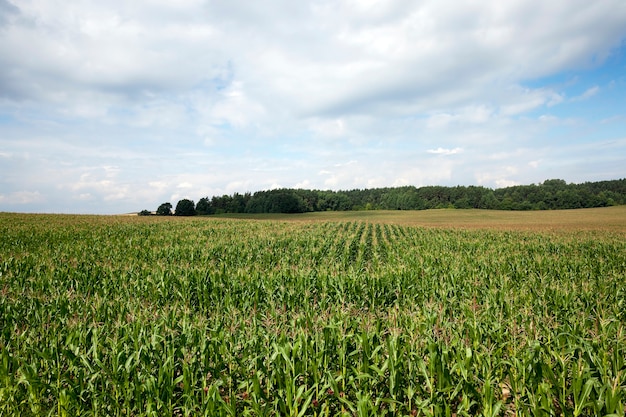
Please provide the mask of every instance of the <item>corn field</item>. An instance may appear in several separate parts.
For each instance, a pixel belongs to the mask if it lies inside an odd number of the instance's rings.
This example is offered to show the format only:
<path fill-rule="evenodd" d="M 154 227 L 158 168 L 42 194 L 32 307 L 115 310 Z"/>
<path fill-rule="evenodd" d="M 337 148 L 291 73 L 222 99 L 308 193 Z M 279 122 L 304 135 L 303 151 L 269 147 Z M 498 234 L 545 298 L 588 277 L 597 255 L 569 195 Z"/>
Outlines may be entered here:
<path fill-rule="evenodd" d="M 306 223 L 200 218 L 151 218 L 0 214 L 0 416 L 573 416 L 625 416 L 626 410 L 626 240 L 623 233 L 431 229 L 360 221 Z"/>

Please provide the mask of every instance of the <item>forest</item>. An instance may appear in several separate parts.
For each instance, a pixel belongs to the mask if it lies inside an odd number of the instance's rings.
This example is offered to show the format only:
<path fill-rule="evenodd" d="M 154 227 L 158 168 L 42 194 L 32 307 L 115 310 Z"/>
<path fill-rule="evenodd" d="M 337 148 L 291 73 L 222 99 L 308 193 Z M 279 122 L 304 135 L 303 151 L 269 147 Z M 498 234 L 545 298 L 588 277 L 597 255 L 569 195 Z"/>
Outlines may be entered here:
<path fill-rule="evenodd" d="M 186 199 L 179 201 L 174 212 L 170 203 L 163 203 L 156 212 L 162 215 L 174 214 L 181 215 L 205 215 L 229 213 L 298 213 L 323 211 L 376 210 L 419 210 L 443 208 L 509 210 L 551 210 L 602 207 L 626 204 L 626 177 L 625 179 L 574 184 L 561 179 L 549 179 L 540 184 L 522 185 L 495 189 L 479 186 L 428 186 L 420 187 L 410 186 L 339 191 L 295 189 L 278 189 L 246 193 L 201 198 L 196 204 Z M 139 214 L 150 214 L 145 209 Z"/>

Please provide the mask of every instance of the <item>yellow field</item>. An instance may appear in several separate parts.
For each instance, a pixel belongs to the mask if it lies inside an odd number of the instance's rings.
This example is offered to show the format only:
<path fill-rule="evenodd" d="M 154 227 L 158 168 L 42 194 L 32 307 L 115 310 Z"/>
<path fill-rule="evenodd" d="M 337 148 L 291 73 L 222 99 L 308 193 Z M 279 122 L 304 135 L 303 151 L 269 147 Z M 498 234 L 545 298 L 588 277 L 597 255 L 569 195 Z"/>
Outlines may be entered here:
<path fill-rule="evenodd" d="M 548 231 L 560 231 L 593 230 L 626 233 L 626 205 L 615 207 L 550 211 L 508 211 L 486 210 L 460 210 L 448 209 L 413 211 L 367 211 L 323 212 L 296 214 L 227 214 L 218 216 L 225 218 L 238 218 L 266 220 L 297 221 L 346 221 L 359 220 L 378 223 L 391 223 L 395 224 L 428 227 L 454 228 L 475 229 L 473 228 Z"/>

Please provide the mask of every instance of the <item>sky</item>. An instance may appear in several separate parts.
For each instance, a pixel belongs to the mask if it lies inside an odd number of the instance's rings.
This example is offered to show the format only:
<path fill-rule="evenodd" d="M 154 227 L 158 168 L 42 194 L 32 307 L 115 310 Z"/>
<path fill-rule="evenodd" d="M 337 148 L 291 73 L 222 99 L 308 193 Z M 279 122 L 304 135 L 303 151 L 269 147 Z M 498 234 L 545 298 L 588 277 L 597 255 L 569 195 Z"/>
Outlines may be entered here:
<path fill-rule="evenodd" d="M 411 185 L 475 185 L 497 188 L 558 178 L 573 183 L 626 178 L 626 2 L 622 0 L 422 0 L 275 0 L 253 1 L 229 0 L 0 0 L 0 211 L 113 214 L 156 209 L 161 203 L 278 188 L 342 190 Z"/>

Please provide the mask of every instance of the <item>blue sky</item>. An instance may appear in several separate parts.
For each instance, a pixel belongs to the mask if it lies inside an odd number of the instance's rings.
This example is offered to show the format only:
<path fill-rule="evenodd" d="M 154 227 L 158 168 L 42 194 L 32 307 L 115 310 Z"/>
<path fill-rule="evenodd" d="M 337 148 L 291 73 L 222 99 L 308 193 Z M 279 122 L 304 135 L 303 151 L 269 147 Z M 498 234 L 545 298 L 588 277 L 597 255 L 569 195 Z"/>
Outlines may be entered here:
<path fill-rule="evenodd" d="M 0 211 L 87 213 L 122 213 L 156 208 L 161 202 L 284 187 L 334 190 L 409 185 L 481 185 L 494 188 L 560 178 L 572 183 L 626 178 L 626 4 L 623 0 L 485 1 L 334 0 L 245 2 L 236 0 L 122 1 L 0 0 Z"/>

